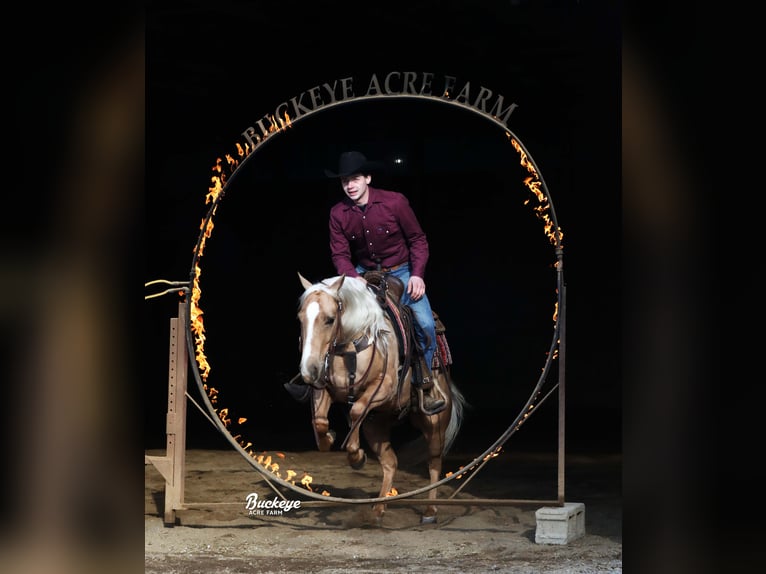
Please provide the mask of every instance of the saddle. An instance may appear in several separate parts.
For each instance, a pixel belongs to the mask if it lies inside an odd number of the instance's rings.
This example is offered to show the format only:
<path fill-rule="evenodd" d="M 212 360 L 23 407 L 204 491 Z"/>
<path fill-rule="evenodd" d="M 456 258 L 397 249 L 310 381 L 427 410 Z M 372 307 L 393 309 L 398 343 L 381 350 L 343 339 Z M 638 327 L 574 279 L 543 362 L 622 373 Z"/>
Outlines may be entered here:
<path fill-rule="evenodd" d="M 400 348 L 404 342 L 414 341 L 413 322 L 414 320 L 410 308 L 406 305 L 401 304 L 401 299 L 405 288 L 403 282 L 398 278 L 380 271 L 372 270 L 364 273 L 363 277 L 369 286 L 375 293 L 378 301 L 382 308 L 388 312 L 395 324 L 399 325 L 401 332 L 396 333 L 400 338 Z M 446 328 L 437 313 L 432 310 L 435 324 L 435 330 L 437 338 L 437 345 L 432 369 L 439 367 L 447 367 L 452 364 L 451 353 L 446 338 Z M 399 358 L 405 358 L 410 352 L 405 352 L 405 356 Z M 391 315 L 396 312 L 396 316 Z"/>
<path fill-rule="evenodd" d="M 401 298 L 404 292 L 404 284 L 399 278 L 376 271 L 368 271 L 363 276 L 369 288 L 373 290 L 379 303 L 390 318 L 393 324 L 398 326 L 395 330 L 400 350 L 399 355 L 400 363 L 397 385 L 400 393 L 407 372 L 411 369 L 413 399 L 419 406 L 420 411 L 428 415 L 436 414 L 445 408 L 446 396 L 433 379 L 426 378 L 425 374 L 437 368 L 447 369 L 451 361 L 446 343 L 444 326 L 432 309 L 436 330 L 436 350 L 434 354 L 431 369 L 427 369 L 424 350 L 415 335 L 414 324 L 416 320 L 410 307 L 401 303 Z M 429 394 L 430 402 L 426 402 L 425 391 L 436 388 L 437 395 Z M 404 409 L 400 416 L 404 416 L 408 409 Z"/>
<path fill-rule="evenodd" d="M 413 318 L 411 310 L 409 306 L 401 304 L 401 298 L 404 292 L 404 283 L 396 277 L 377 271 L 368 271 L 362 275 L 368 286 L 375 294 L 378 302 L 391 319 L 393 324 L 399 328 L 395 329 L 399 345 L 399 355 L 400 365 L 409 364 L 412 360 L 412 345 L 415 340 Z M 402 369 L 399 375 L 399 382 L 401 383 L 406 369 Z"/>
<path fill-rule="evenodd" d="M 373 290 L 380 305 L 388 314 L 394 325 L 398 326 L 396 332 L 400 349 L 400 365 L 411 365 L 417 373 L 422 373 L 425 367 L 423 349 L 419 348 L 414 332 L 414 319 L 410 307 L 401 303 L 401 299 L 405 288 L 403 282 L 398 278 L 380 271 L 373 270 L 365 272 L 363 276 L 369 288 Z M 436 312 L 432 311 L 435 323 L 437 343 L 431 370 L 439 367 L 446 368 L 453 363 L 445 333 L 446 329 Z M 406 369 L 401 369 L 398 382 L 402 382 Z"/>
<path fill-rule="evenodd" d="M 404 292 L 404 284 L 399 278 L 392 275 L 387 276 L 384 272 L 372 270 L 364 272 L 363 277 L 368 285 L 372 287 L 380 304 L 385 307 L 386 305 L 386 296 L 390 297 L 390 300 L 397 306 L 401 306 L 401 298 Z"/>

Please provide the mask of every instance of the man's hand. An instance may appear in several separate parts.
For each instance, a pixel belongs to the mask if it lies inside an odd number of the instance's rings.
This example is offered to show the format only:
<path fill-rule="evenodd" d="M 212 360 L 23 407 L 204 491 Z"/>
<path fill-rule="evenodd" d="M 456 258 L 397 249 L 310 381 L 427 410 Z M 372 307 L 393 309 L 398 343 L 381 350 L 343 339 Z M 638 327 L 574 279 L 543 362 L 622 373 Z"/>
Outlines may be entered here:
<path fill-rule="evenodd" d="M 407 292 L 413 301 L 417 301 L 422 298 L 425 293 L 425 282 L 421 277 L 412 275 L 409 279 L 407 287 Z"/>

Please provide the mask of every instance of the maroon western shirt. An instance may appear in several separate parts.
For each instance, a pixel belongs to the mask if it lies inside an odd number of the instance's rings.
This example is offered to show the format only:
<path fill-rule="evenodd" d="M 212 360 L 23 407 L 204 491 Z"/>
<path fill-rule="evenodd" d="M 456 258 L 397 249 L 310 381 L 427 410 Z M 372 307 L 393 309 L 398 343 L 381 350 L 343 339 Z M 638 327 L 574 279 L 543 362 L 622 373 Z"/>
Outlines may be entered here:
<path fill-rule="evenodd" d="M 346 197 L 331 208 L 329 222 L 331 258 L 338 273 L 356 277 L 355 263 L 371 269 L 376 269 L 378 257 L 382 267 L 392 267 L 408 261 L 411 266 L 411 274 L 423 278 L 429 254 L 427 239 L 406 197 L 398 192 L 369 187 L 368 203 L 363 211 Z"/>

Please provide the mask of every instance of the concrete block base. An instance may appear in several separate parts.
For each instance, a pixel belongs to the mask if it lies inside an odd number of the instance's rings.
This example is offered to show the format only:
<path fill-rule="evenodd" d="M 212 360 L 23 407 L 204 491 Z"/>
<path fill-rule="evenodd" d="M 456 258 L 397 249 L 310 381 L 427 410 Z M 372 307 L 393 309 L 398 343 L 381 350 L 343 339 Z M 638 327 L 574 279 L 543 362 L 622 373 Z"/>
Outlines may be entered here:
<path fill-rule="evenodd" d="M 539 544 L 565 544 L 583 536 L 585 532 L 585 507 L 583 503 L 564 503 L 564 507 L 544 507 L 536 510 L 536 525 L 535 542 Z"/>

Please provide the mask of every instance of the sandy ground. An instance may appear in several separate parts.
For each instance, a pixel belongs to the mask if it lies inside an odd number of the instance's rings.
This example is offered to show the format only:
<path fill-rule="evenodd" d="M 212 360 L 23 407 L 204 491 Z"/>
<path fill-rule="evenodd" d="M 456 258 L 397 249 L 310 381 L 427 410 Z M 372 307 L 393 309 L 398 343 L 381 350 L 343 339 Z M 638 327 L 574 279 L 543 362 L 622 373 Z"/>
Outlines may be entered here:
<path fill-rule="evenodd" d="M 164 480 L 152 463 L 145 466 L 145 573 L 271 573 L 412 572 L 622 573 L 621 457 L 617 455 L 567 456 L 565 501 L 585 504 L 585 535 L 566 544 L 536 544 L 536 510 L 542 505 L 528 502 L 557 499 L 556 453 L 543 454 L 502 452 L 463 483 L 456 479 L 439 488 L 439 498 L 447 498 L 460 488 L 456 497 L 466 504 L 440 506 L 436 524 L 420 524 L 421 507 L 407 504 L 389 507 L 380 526 L 373 521 L 368 504 L 342 503 L 293 509 L 280 515 L 250 516 L 245 504 L 247 495 L 254 492 L 263 500 L 277 496 L 259 472 L 234 450 L 190 450 L 186 451 L 185 509 L 176 511 L 176 525 L 164 524 Z M 314 491 L 328 490 L 333 495 L 347 500 L 376 497 L 381 468 L 373 458 L 360 472 L 349 469 L 342 452 L 306 452 L 281 452 L 280 469 L 312 474 Z M 401 494 L 426 485 L 425 468 L 418 464 L 409 465 L 404 454 L 394 485 Z M 452 454 L 445 460 L 445 472 L 471 462 L 475 454 Z M 287 500 L 312 500 L 290 490 L 285 493 Z M 164 456 L 163 449 L 145 453 Z M 486 499 L 504 501 L 487 505 Z"/>

